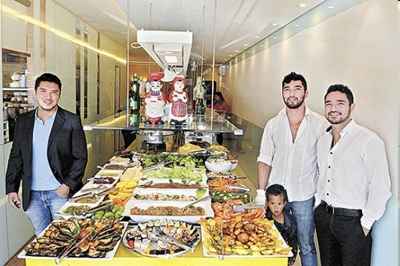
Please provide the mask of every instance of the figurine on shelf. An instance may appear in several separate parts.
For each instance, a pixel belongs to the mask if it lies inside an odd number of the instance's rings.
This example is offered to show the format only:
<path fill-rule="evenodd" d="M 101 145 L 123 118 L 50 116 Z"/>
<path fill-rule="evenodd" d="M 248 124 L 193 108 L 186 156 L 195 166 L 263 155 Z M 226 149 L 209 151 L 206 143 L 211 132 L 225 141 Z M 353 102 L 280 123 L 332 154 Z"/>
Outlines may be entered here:
<path fill-rule="evenodd" d="M 202 84 L 202 79 L 199 75 L 196 80 L 196 84 L 194 88 L 193 89 L 193 93 L 194 97 L 192 97 L 196 100 L 199 99 L 204 100 L 205 90 Z"/>
<path fill-rule="evenodd" d="M 145 108 L 146 122 L 154 125 L 162 123 L 162 118 L 164 114 L 164 108 L 165 102 L 161 90 L 162 87 L 161 80 L 163 77 L 163 72 L 157 72 L 155 73 L 151 73 L 149 78 L 150 86 L 150 90 L 147 94 L 145 98 Z"/>
<path fill-rule="evenodd" d="M 170 123 L 178 126 L 184 124 L 186 121 L 188 115 L 187 112 L 187 101 L 188 101 L 186 92 L 184 91 L 185 83 L 185 77 L 182 75 L 176 75 L 172 82 L 173 82 L 173 85 L 174 89 L 171 94 L 170 97 L 171 106 L 170 115 Z"/>
<path fill-rule="evenodd" d="M 194 101 L 195 107 L 194 105 L 195 114 L 198 115 L 203 115 L 205 111 L 204 99 L 205 91 L 205 90 L 202 84 L 202 79 L 199 75 L 196 80 L 196 84 L 193 90 L 193 95 Z"/>

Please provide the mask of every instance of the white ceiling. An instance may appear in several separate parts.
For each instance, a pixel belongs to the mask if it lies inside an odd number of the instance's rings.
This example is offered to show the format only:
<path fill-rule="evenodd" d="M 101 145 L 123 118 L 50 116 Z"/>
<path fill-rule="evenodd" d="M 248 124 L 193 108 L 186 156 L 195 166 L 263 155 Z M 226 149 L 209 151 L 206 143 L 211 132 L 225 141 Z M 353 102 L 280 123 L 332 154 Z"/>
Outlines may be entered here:
<path fill-rule="evenodd" d="M 216 62 L 223 62 L 277 30 L 278 28 L 323 2 L 322 0 L 187 0 L 83 0 L 55 0 L 61 5 L 80 17 L 89 24 L 101 32 L 120 42 L 125 42 L 127 34 L 127 16 L 131 19 L 133 29 L 158 30 L 189 31 L 193 32 L 193 43 L 192 52 L 201 56 L 204 48 L 204 56 L 208 62 L 212 62 L 214 32 L 215 25 L 215 38 Z M 131 34 L 130 42 L 136 39 L 135 34 Z M 127 6 L 128 1 L 129 1 L 129 10 Z"/>

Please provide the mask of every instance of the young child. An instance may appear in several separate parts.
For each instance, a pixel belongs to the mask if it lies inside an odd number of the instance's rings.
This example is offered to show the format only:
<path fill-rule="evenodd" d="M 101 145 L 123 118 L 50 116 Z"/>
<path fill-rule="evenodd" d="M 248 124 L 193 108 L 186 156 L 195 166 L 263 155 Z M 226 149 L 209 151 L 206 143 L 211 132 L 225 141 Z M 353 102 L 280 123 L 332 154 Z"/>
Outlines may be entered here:
<path fill-rule="evenodd" d="M 269 220 L 273 219 L 275 225 L 288 245 L 292 248 L 293 257 L 289 258 L 288 265 L 290 266 L 294 264 L 297 254 L 298 249 L 297 232 L 295 218 L 290 208 L 286 207 L 288 200 L 287 192 L 284 187 L 278 184 L 275 184 L 268 187 L 266 191 L 266 201 L 265 206 L 266 212 L 266 216 Z"/>

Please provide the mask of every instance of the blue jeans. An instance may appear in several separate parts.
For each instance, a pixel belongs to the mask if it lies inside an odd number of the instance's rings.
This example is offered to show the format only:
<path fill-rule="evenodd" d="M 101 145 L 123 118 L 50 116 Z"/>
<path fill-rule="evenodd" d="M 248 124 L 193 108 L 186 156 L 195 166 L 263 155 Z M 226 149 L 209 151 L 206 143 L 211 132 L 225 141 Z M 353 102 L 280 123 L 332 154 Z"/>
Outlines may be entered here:
<path fill-rule="evenodd" d="M 68 198 L 59 197 L 55 190 L 51 190 L 49 191 L 31 191 L 31 200 L 30 204 L 28 208 L 25 212 L 29 218 L 34 228 L 36 235 L 39 235 L 51 222 L 56 216 L 57 211 L 67 202 Z"/>
<path fill-rule="evenodd" d="M 315 223 L 314 222 L 314 209 L 313 211 L 314 203 L 314 197 L 304 201 L 297 201 L 289 202 L 288 205 L 293 211 L 296 220 L 297 228 L 297 236 L 300 248 L 301 266 L 317 266 L 317 261 L 316 250 L 314 240 Z"/>

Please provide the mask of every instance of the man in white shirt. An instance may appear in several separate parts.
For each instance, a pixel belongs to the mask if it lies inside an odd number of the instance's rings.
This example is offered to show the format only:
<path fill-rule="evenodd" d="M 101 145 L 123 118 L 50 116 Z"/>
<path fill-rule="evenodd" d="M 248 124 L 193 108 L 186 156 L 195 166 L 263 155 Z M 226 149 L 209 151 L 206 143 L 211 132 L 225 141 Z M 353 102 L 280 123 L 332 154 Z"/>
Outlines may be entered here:
<path fill-rule="evenodd" d="M 317 172 L 317 141 L 327 124 L 323 117 L 311 111 L 305 104 L 305 99 L 308 95 L 307 84 L 303 76 L 292 72 L 283 79 L 282 86 L 282 96 L 286 107 L 280 111 L 278 115 L 269 120 L 265 126 L 258 158 L 258 186 L 256 204 L 262 204 L 265 200 L 265 189 L 267 185 L 278 184 L 282 185 L 287 189 L 289 201 L 288 206 L 293 209 L 297 225 L 297 235 L 300 245 L 300 253 L 302 266 L 317 266 L 317 261 L 314 240 L 314 232 L 315 228 L 313 211 Z"/>
<path fill-rule="evenodd" d="M 317 185 L 316 202 L 315 219 L 322 266 L 346 266 L 355 265 L 359 266 L 370 265 L 372 239 L 370 231 L 374 222 L 383 215 L 387 200 L 391 197 L 390 186 L 390 179 L 384 143 L 377 134 L 359 125 L 350 117 L 354 107 L 354 98 L 350 89 L 343 85 L 333 85 L 328 88 L 325 98 L 325 115 L 331 125 L 318 142 L 318 158 L 319 176 Z"/>

